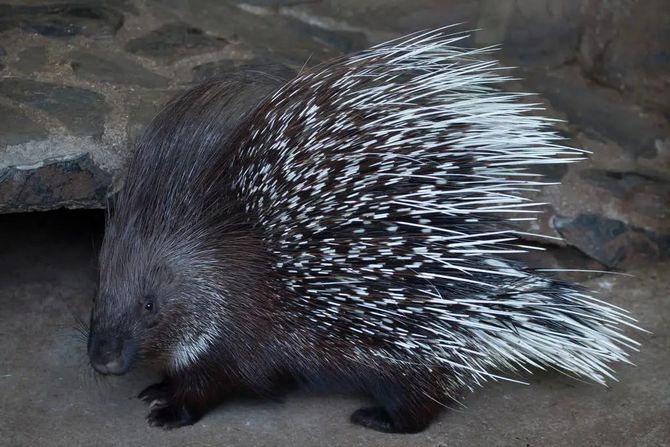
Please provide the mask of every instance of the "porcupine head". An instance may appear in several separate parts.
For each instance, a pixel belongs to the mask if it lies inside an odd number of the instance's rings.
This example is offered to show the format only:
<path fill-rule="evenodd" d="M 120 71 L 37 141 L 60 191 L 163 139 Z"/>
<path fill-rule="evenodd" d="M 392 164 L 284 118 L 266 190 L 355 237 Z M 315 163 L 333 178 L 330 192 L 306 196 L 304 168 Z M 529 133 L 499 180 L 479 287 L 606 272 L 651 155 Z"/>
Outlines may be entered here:
<path fill-rule="evenodd" d="M 212 186 L 203 183 L 212 164 L 225 154 L 226 142 L 244 116 L 244 111 L 256 105 L 257 101 L 277 86 L 280 79 L 272 77 L 256 79 L 253 84 L 241 77 L 233 80 L 208 82 L 191 90 L 170 102 L 157 116 L 137 144 L 135 155 L 129 165 L 125 185 L 109 200 L 105 234 L 99 258 L 100 282 L 91 317 L 88 347 L 91 364 L 102 374 L 125 374 L 138 359 L 169 368 L 179 368 L 197 358 L 216 337 L 223 338 L 227 319 L 236 313 L 251 318 L 258 313 L 255 309 L 242 309 L 245 305 L 244 297 L 263 280 L 265 261 L 259 248 L 260 237 L 239 210 L 234 198 L 213 203 L 207 194 L 225 194 L 221 189 L 207 192 Z"/>
<path fill-rule="evenodd" d="M 469 50 L 455 46 L 463 37 L 435 32 L 411 36 L 301 73 L 281 87 L 270 81 L 262 87 L 211 81 L 170 102 L 140 139 L 124 185 L 111 204 L 100 259 L 100 288 L 92 313 L 88 352 L 93 366 L 103 374 L 124 374 L 138 359 L 159 365 L 165 380 L 144 390 L 139 397 L 152 404 L 148 422 L 168 428 L 191 424 L 238 388 L 270 396 L 285 379 L 301 384 L 366 392 L 376 405 L 355 411 L 351 421 L 383 432 L 421 431 L 457 393 L 498 377 L 499 371 L 549 367 L 602 383 L 613 375 L 608 363 L 627 360 L 623 347 L 636 347 L 621 329 L 634 321 L 621 310 L 594 299 L 584 290 L 507 258 L 526 249 L 512 221 L 532 218 L 538 205 L 524 196 L 542 185 L 530 168 L 537 165 L 572 162 L 583 157 L 581 151 L 563 146 L 546 119 L 527 113 L 537 107 L 495 87 L 507 79 L 493 61 L 482 59 L 487 50 Z M 225 111 L 247 91 L 253 92 L 249 114 Z"/>

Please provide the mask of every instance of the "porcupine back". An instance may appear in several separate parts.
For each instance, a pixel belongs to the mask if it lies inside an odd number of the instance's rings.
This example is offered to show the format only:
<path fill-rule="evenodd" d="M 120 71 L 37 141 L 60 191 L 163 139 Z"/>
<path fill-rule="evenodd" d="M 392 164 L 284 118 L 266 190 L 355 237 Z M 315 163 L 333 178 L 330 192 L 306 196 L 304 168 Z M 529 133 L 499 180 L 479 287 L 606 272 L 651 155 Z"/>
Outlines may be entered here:
<path fill-rule="evenodd" d="M 547 119 L 528 114 L 539 106 L 522 102 L 525 94 L 504 92 L 498 86 L 509 79 L 494 61 L 482 59 L 491 49 L 467 50 L 454 45 L 466 35 L 444 36 L 440 31 L 411 36 L 300 74 L 263 103 L 239 134 L 239 144 L 226 168 L 234 177 L 234 192 L 249 213 L 257 217 L 275 261 L 273 267 L 290 294 L 283 307 L 324 339 L 336 338 L 350 344 L 352 359 L 368 363 L 376 357 L 400 363 L 446 366 L 461 386 L 469 387 L 496 376 L 496 370 L 546 366 L 602 383 L 611 375 L 608 362 L 628 359 L 623 348 L 636 345 L 621 332 L 634 321 L 621 310 L 595 299 L 577 285 L 557 280 L 505 257 L 527 249 L 512 221 L 532 217 L 540 205 L 523 196 L 543 184 L 531 169 L 537 165 L 572 162 L 582 158 L 583 151 L 564 146 Z"/>

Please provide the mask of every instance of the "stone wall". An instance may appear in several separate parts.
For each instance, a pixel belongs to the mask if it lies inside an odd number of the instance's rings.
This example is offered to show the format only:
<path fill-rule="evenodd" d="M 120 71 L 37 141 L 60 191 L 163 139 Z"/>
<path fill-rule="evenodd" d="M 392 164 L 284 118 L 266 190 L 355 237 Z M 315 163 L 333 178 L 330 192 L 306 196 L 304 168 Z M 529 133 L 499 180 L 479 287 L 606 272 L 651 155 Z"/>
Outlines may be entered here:
<path fill-rule="evenodd" d="M 571 143 L 594 152 L 589 161 L 568 168 L 547 170 L 548 177 L 564 184 L 546 188 L 539 198 L 548 202 L 548 213 L 532 230 L 565 237 L 567 250 L 578 250 L 592 259 L 595 267 L 614 267 L 643 257 L 667 258 L 670 248 L 670 7 L 668 0 L 479 0 L 167 0 L 45 1 L 11 1 L 0 4 L 0 212 L 101 207 L 107 194 L 122 182 L 124 162 L 128 159 L 134 140 L 158 108 L 171 96 L 206 78 L 228 74 L 246 66 L 261 67 L 272 61 L 294 70 L 413 31 L 463 22 L 461 29 L 478 29 L 471 38 L 471 45 L 503 44 L 499 56 L 506 64 L 516 66 L 515 74 L 524 79 L 511 87 L 540 93 L 550 116 L 566 120 L 559 127 Z"/>

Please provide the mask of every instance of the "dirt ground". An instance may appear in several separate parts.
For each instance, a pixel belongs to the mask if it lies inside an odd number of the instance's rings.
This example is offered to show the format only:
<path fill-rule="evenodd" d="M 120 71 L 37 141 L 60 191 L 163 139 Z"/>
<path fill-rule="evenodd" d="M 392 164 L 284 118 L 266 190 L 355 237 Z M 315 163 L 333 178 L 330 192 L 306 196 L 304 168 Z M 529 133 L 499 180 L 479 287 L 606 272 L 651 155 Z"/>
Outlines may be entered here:
<path fill-rule="evenodd" d="M 629 272 L 632 276 L 603 276 L 587 282 L 607 300 L 630 310 L 650 333 L 630 333 L 643 345 L 631 358 L 636 366 L 616 365 L 619 381 L 607 388 L 580 382 L 552 373 L 541 373 L 527 378 L 529 386 L 507 383 L 492 383 L 463 399 L 464 407 L 447 410 L 427 431 L 414 435 L 386 435 L 349 424 L 348 415 L 363 403 L 362 397 L 290 394 L 284 403 L 241 401 L 227 403 L 193 426 L 169 432 L 150 427 L 145 423 L 146 406 L 134 396 L 154 379 L 149 372 L 139 370 L 118 378 L 96 378 L 86 362 L 85 341 L 76 331 L 76 317 L 86 318 L 96 285 L 95 254 L 101 235 L 102 217 L 99 212 L 55 212 L 0 216 L 0 412 L 0 445 L 13 446 L 124 446 L 128 445 L 231 446 L 316 446 L 320 445 L 413 446 L 664 446 L 670 442 L 670 303 L 668 299 L 670 263 L 642 265 Z"/>

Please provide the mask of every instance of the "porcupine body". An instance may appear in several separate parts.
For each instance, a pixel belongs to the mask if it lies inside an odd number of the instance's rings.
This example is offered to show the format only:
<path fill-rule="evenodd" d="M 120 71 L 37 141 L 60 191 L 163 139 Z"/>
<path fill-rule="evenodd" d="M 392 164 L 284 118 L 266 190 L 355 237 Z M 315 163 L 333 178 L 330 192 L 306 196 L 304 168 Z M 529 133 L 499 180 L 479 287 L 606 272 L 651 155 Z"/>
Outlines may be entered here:
<path fill-rule="evenodd" d="M 506 79 L 495 62 L 480 58 L 489 50 L 467 50 L 453 46 L 465 36 L 447 36 L 434 32 L 407 37 L 302 73 L 270 93 L 246 116 L 222 116 L 221 83 L 204 84 L 171 103 L 157 118 L 139 144 L 125 184 L 110 211 L 101 257 L 100 292 L 92 312 L 89 352 L 93 366 L 103 373 L 124 374 L 138 357 L 160 365 L 166 378 L 139 395 L 152 404 L 149 423 L 169 427 L 191 424 L 238 388 L 273 397 L 285 382 L 369 393 L 377 405 L 354 412 L 352 421 L 381 431 L 412 432 L 423 430 L 451 398 L 506 371 L 545 366 L 602 383 L 611 375 L 610 362 L 627 360 L 625 349 L 636 345 L 621 332 L 634 321 L 623 311 L 593 298 L 583 289 L 508 259 L 506 255 L 527 249 L 511 221 L 536 213 L 537 204 L 523 197 L 526 191 L 542 186 L 531 168 L 540 164 L 574 162 L 582 152 L 563 146 L 547 120 L 527 113 L 538 107 L 521 101 L 523 95 L 499 90 L 498 85 Z"/>

